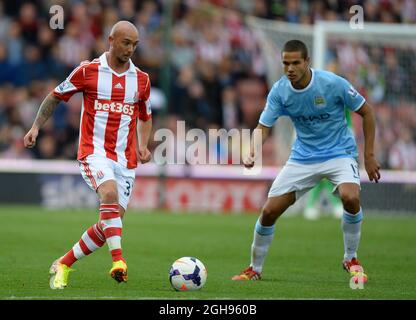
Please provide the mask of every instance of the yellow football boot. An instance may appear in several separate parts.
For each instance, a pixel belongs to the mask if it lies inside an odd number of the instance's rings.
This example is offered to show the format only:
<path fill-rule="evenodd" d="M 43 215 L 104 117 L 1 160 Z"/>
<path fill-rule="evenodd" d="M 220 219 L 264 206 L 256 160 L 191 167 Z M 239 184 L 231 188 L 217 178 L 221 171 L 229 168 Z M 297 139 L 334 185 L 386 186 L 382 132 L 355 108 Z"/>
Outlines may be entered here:
<path fill-rule="evenodd" d="M 127 276 L 127 267 L 126 263 L 122 260 L 121 260 L 113 262 L 112 267 L 109 272 L 110 276 L 119 283 L 123 282 L 127 282 L 128 277 Z"/>

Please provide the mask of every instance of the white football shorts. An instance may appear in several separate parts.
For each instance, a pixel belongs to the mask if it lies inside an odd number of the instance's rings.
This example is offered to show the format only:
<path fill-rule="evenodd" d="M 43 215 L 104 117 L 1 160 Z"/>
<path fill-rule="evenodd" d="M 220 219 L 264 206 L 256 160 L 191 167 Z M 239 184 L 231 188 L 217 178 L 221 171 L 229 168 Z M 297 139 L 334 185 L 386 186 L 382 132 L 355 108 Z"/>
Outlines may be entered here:
<path fill-rule="evenodd" d="M 321 179 L 326 178 L 334 185 L 333 193 L 337 194 L 337 188 L 342 183 L 355 183 L 360 186 L 359 168 L 356 160 L 352 158 L 336 158 L 321 163 L 309 164 L 303 164 L 291 162 L 286 163 L 274 181 L 269 191 L 268 196 L 269 198 L 278 196 L 295 191 L 297 200 L 316 185 Z"/>
<path fill-rule="evenodd" d="M 79 160 L 80 170 L 83 178 L 90 188 L 96 191 L 99 186 L 106 181 L 111 180 L 115 180 L 117 184 L 118 190 L 119 205 L 120 205 L 126 210 L 130 199 L 134 184 L 135 178 L 135 169 L 129 169 L 110 159 L 105 157 L 92 154 L 88 156 L 83 160 Z"/>

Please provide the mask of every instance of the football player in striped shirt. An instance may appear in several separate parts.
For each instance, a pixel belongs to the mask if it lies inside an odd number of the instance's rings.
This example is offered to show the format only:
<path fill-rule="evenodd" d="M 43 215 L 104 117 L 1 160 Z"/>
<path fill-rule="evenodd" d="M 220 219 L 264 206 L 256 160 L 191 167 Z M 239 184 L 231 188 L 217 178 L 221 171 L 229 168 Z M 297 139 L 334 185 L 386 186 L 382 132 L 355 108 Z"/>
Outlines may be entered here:
<path fill-rule="evenodd" d="M 25 147 L 32 148 L 35 144 L 39 131 L 53 113 L 60 101 L 67 101 L 74 94 L 78 92 L 82 93 L 82 103 L 78 153 L 77 157 L 82 175 L 89 187 L 96 191 L 100 201 L 99 220 L 82 234 L 81 239 L 64 255 L 53 262 L 50 271 L 51 276 L 50 283 L 52 289 L 62 289 L 66 287 L 71 266 L 78 260 L 107 244 L 112 258 L 112 267 L 109 273 L 118 283 L 127 281 L 127 265 L 123 255 L 121 243 L 122 233 L 122 219 L 130 198 L 135 179 L 135 171 L 138 161 L 145 163 L 150 160 L 151 154 L 147 147 L 152 127 L 150 99 L 150 82 L 148 74 L 137 68 L 130 59 L 134 52 L 139 41 L 139 33 L 134 25 L 126 21 L 119 21 L 113 27 L 109 36 L 109 51 L 92 61 L 83 62 L 58 86 L 42 102 L 32 127 L 24 138 Z"/>

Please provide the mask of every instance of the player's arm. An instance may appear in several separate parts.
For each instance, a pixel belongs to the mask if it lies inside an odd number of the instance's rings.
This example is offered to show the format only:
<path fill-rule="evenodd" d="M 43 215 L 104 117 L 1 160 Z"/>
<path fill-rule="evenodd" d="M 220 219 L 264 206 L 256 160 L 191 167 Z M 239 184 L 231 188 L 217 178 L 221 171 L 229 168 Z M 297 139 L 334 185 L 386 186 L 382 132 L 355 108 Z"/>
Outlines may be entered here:
<path fill-rule="evenodd" d="M 255 129 L 252 136 L 250 144 L 250 150 L 249 155 L 245 158 L 243 159 L 243 163 L 246 168 L 252 168 L 254 165 L 256 157 L 258 152 L 261 152 L 261 146 L 265 141 L 269 135 L 271 130 L 271 128 L 263 125 L 259 123 Z M 261 135 L 261 145 L 259 145 L 259 139 L 257 138 L 260 133 Z"/>
<path fill-rule="evenodd" d="M 143 92 L 143 96 L 141 98 L 139 102 L 139 121 L 137 130 L 138 136 L 138 157 L 140 162 L 143 163 L 149 162 L 151 158 L 151 154 L 148 148 L 148 144 L 150 137 L 152 129 L 152 124 L 150 94 L 150 90 L 151 86 L 149 77 L 147 75 L 147 81 L 146 86 Z"/>
<path fill-rule="evenodd" d="M 24 137 L 24 143 L 25 147 L 31 148 L 35 146 L 39 131 L 54 112 L 60 101 L 68 101 L 71 96 L 77 92 L 83 91 L 85 80 L 85 70 L 83 66 L 87 64 L 87 61 L 83 61 L 77 68 L 75 68 L 73 72 L 44 99 L 40 106 L 36 117 L 32 127 Z"/>
<path fill-rule="evenodd" d="M 150 118 L 146 121 L 142 121 L 144 120 L 139 119 L 138 128 L 138 152 L 139 160 L 143 163 L 149 162 L 151 158 L 151 154 L 148 148 L 148 144 L 150 137 L 152 129 L 152 119 Z"/>
<path fill-rule="evenodd" d="M 31 128 L 25 136 L 24 139 L 24 147 L 31 148 L 35 146 L 37 138 L 39 131 L 46 122 L 54 112 L 57 106 L 61 100 L 55 96 L 51 92 L 43 101 L 40 106 L 37 115 Z"/>
<path fill-rule="evenodd" d="M 364 152 L 365 168 L 369 177 L 370 181 L 374 180 L 377 184 L 380 177 L 380 166 L 378 162 L 375 157 L 374 151 L 375 131 L 375 119 L 374 112 L 371 106 L 366 102 L 356 111 L 363 119 L 362 123 L 364 135 Z"/>
<path fill-rule="evenodd" d="M 261 151 L 261 147 L 269 135 L 272 127 L 276 121 L 280 116 L 284 114 L 281 101 L 279 95 L 279 82 L 277 82 L 272 88 L 267 96 L 266 105 L 263 111 L 260 116 L 258 125 L 253 133 L 250 143 L 250 147 L 249 154 L 243 159 L 243 163 L 246 168 L 252 168 L 258 155 Z"/>

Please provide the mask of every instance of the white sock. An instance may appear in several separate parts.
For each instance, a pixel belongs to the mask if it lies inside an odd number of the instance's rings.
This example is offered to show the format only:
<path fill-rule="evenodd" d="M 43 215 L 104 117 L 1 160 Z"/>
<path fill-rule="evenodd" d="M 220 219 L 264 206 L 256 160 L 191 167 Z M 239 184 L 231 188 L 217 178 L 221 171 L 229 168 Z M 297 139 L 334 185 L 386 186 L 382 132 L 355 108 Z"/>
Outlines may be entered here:
<path fill-rule="evenodd" d="M 360 240 L 362 219 L 363 215 L 361 207 L 359 212 L 355 214 L 350 214 L 344 210 L 341 225 L 343 233 L 344 245 L 344 260 L 350 260 L 355 257 L 357 259 L 357 252 Z"/>
<path fill-rule="evenodd" d="M 251 262 L 250 266 L 252 267 L 255 272 L 261 273 L 266 256 L 270 245 L 273 239 L 274 235 L 274 226 L 262 226 L 260 223 L 259 219 L 258 219 L 255 226 L 253 242 L 251 248 Z"/>

